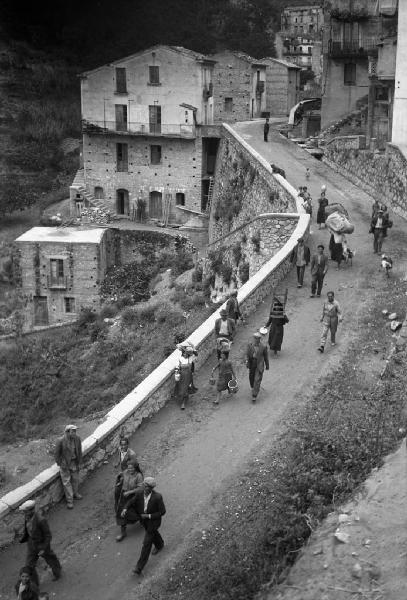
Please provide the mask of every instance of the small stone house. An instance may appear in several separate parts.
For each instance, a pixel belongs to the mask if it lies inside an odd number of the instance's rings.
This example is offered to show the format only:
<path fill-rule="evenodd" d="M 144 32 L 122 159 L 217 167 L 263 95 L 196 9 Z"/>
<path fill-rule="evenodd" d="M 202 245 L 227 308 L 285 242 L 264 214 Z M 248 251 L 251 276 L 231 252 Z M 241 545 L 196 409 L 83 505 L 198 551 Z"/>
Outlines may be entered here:
<path fill-rule="evenodd" d="M 28 300 L 26 329 L 32 329 L 39 326 L 49 326 L 76 320 L 82 307 L 90 307 L 96 309 L 100 307 L 99 289 L 107 269 L 113 264 L 114 259 L 109 241 L 112 233 L 109 229 L 99 228 L 84 228 L 64 227 L 60 228 L 48 227 L 34 227 L 16 239 L 17 251 L 17 262 L 20 272 L 21 290 Z"/>
<path fill-rule="evenodd" d="M 231 122 L 242 121 L 260 117 L 266 110 L 266 64 L 242 52 L 226 50 L 215 54 L 211 57 L 216 61 L 214 68 L 214 120 L 221 122 Z"/>
<path fill-rule="evenodd" d="M 269 57 L 262 59 L 262 63 L 266 64 L 266 86 L 267 90 L 266 99 L 266 109 L 271 116 L 278 115 L 288 115 L 290 110 L 298 102 L 298 94 L 300 87 L 300 74 L 301 68 L 294 64 L 283 60 Z"/>

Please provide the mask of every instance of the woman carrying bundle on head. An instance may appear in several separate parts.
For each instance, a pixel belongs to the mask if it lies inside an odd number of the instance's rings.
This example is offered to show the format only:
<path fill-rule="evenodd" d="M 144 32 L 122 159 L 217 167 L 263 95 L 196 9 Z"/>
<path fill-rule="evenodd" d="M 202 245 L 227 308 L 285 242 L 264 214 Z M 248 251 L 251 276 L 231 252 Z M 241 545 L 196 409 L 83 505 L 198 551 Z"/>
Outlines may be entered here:
<path fill-rule="evenodd" d="M 274 297 L 270 313 L 269 318 L 265 325 L 266 328 L 270 326 L 269 335 L 269 344 L 270 350 L 274 351 L 274 355 L 277 355 L 277 352 L 282 350 L 281 349 L 284 333 L 284 325 L 288 323 L 289 321 L 284 311 L 284 307 L 282 302 Z"/>

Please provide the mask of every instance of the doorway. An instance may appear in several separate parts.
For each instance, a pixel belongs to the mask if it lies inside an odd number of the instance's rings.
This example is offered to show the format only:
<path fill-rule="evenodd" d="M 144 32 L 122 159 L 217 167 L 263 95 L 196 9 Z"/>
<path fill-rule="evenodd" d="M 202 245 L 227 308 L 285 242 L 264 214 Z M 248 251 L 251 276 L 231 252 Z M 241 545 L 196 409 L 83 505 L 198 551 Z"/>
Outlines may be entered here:
<path fill-rule="evenodd" d="M 153 218 L 162 219 L 162 196 L 161 192 L 155 191 L 150 193 L 149 212 L 149 217 Z"/>
<path fill-rule="evenodd" d="M 34 296 L 33 300 L 34 306 L 34 326 L 45 326 L 49 325 L 48 307 L 47 300 L 47 296 Z"/>
<path fill-rule="evenodd" d="M 117 214 L 122 215 L 129 215 L 129 194 L 127 190 L 123 189 L 122 189 L 117 190 L 116 204 L 116 208 Z"/>
<path fill-rule="evenodd" d="M 150 133 L 157 134 L 161 134 L 161 106 L 157 105 L 149 105 L 149 129 Z"/>

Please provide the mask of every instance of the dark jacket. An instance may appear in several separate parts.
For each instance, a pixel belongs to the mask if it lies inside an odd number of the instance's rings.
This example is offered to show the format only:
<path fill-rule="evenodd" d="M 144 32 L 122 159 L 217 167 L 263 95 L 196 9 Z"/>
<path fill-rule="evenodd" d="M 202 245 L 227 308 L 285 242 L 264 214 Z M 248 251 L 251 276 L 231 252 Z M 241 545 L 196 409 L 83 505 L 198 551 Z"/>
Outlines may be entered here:
<path fill-rule="evenodd" d="M 227 322 L 228 334 L 230 338 L 231 339 L 232 339 L 235 333 L 235 329 L 236 329 L 234 320 L 230 318 L 227 318 Z M 222 320 L 223 319 L 219 318 L 215 321 L 215 334 L 218 338 L 219 337 L 219 333 Z"/>
<path fill-rule="evenodd" d="M 24 523 L 24 533 L 20 539 L 20 543 L 29 542 L 37 551 L 46 550 L 50 545 L 52 535 L 47 520 L 37 512 L 35 511 L 32 522 L 32 530 L 30 535 L 27 528 L 27 522 Z"/>
<path fill-rule="evenodd" d="M 67 437 L 64 435 L 57 443 L 55 449 L 55 461 L 58 466 L 69 467 L 71 463 L 72 455 Z M 78 466 L 81 466 L 82 462 L 82 446 L 81 439 L 77 436 L 75 436 L 74 441 L 75 441 L 76 455 Z"/>
<path fill-rule="evenodd" d="M 228 314 L 228 317 L 236 321 L 241 315 L 239 304 L 237 300 L 238 299 L 233 296 L 228 299 L 228 300 L 226 304 L 226 310 Z"/>
<path fill-rule="evenodd" d="M 328 257 L 324 254 L 321 255 L 321 260 L 319 265 L 318 262 L 319 255 L 315 254 L 312 256 L 311 263 L 311 275 L 317 275 L 320 269 L 320 272 L 322 269 L 323 274 L 325 274 L 328 268 Z"/>
<path fill-rule="evenodd" d="M 146 530 L 150 532 L 157 530 L 161 524 L 161 518 L 166 514 L 166 509 L 161 494 L 152 490 L 150 499 L 149 500 L 146 511 L 144 511 L 144 490 L 140 490 L 126 503 L 125 508 L 127 511 L 130 507 L 137 515 L 146 514 L 151 515 L 151 518 L 147 519 L 141 519 L 141 521 Z"/>
<path fill-rule="evenodd" d="M 392 222 L 390 222 L 388 213 L 384 213 L 382 219 L 382 224 L 383 236 L 387 236 L 387 229 L 392 226 Z M 371 220 L 371 222 L 370 233 L 374 233 L 377 221 L 379 217 L 378 213 L 375 213 Z"/>
<path fill-rule="evenodd" d="M 38 600 L 39 596 L 38 593 L 39 593 L 36 584 L 30 581 L 26 589 L 22 592 L 21 597 L 20 595 L 21 600 Z M 18 581 L 15 586 L 16 594 L 18 598 L 19 593 L 20 581 Z"/>
<path fill-rule="evenodd" d="M 249 368 L 254 366 L 253 360 L 254 354 L 257 359 L 256 363 L 256 367 L 258 371 L 263 372 L 265 366 L 268 370 L 269 366 L 268 353 L 267 346 L 265 346 L 260 342 L 259 346 L 257 346 L 252 342 L 250 342 L 247 347 L 246 358 Z"/>

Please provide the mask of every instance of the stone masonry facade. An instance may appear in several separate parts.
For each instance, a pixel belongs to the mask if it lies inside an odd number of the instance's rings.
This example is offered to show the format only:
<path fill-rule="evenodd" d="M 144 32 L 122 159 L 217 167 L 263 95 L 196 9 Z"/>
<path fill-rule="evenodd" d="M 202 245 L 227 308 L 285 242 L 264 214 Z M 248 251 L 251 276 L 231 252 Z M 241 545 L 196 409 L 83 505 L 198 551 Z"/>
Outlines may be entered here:
<path fill-rule="evenodd" d="M 280 184 L 270 171 L 266 169 L 248 149 L 240 144 L 238 140 L 224 127 L 216 165 L 213 199 L 209 229 L 209 243 L 213 242 L 253 219 L 254 216 L 264 213 L 289 213 L 296 212 L 295 201 L 288 191 Z"/>
<path fill-rule="evenodd" d="M 176 211 L 176 193 L 183 193 L 185 206 L 192 210 L 201 211 L 201 203 L 202 138 L 188 139 L 143 137 L 112 135 L 84 135 L 83 156 L 87 189 L 95 195 L 95 188 L 102 188 L 105 202 L 113 212 L 117 211 L 117 195 L 119 190 L 125 190 L 128 195 L 128 213 L 131 213 L 139 197 L 145 199 L 147 215 L 151 212 L 150 196 L 151 192 L 161 192 L 163 202 L 166 194 L 172 194 L 170 220 L 182 222 L 182 211 Z M 126 144 L 127 159 L 126 164 L 120 164 L 117 158 L 122 149 L 118 144 Z M 160 156 L 158 165 L 151 162 L 157 160 L 158 152 Z"/>
<path fill-rule="evenodd" d="M 323 160 L 332 167 L 360 187 L 374 198 L 386 204 L 397 214 L 405 218 L 407 217 L 407 158 L 397 146 L 388 143 L 384 154 L 361 148 L 357 140 L 358 136 L 350 136 L 348 137 L 335 138 L 328 143 L 324 149 L 325 154 Z"/>

